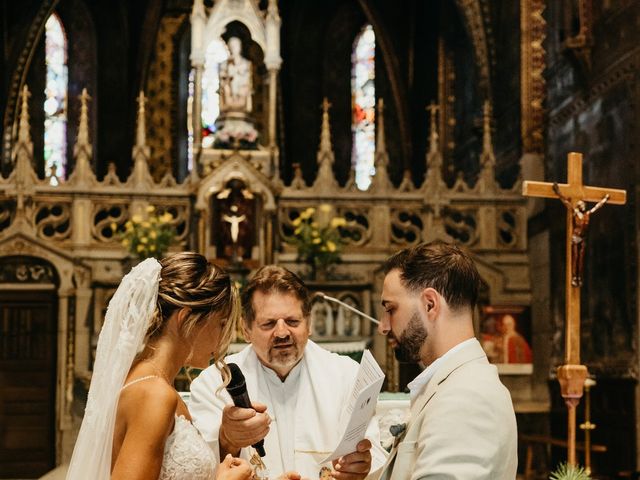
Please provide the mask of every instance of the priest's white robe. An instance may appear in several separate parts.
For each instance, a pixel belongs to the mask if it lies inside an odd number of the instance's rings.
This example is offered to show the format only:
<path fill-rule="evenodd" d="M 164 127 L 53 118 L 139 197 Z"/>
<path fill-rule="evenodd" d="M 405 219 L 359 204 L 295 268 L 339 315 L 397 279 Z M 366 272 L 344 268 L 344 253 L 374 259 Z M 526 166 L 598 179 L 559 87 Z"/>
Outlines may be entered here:
<path fill-rule="evenodd" d="M 351 394 L 359 364 L 350 358 L 329 352 L 309 340 L 302 359 L 282 382 L 273 371 L 263 366 L 250 345 L 238 353 L 225 358 L 228 363 L 236 363 L 244 374 L 250 399 L 267 405 L 267 413 L 273 418 L 264 443 L 267 456 L 263 458 L 272 479 L 287 471 L 295 471 L 312 480 L 318 478 L 320 468 L 326 464 L 320 464 L 337 446 L 346 421 L 342 416 Z M 218 439 L 223 407 L 233 402 L 225 389 L 215 394 L 222 382 L 220 373 L 214 365 L 202 372 L 192 383 L 189 407 L 194 423 L 214 452 L 219 458 L 219 446 Z M 374 474 L 385 463 L 387 454 L 381 447 L 377 422 L 372 418 L 365 435 L 372 443 L 372 464 L 370 475 Z M 248 449 L 243 449 L 240 456 L 249 459 Z"/>

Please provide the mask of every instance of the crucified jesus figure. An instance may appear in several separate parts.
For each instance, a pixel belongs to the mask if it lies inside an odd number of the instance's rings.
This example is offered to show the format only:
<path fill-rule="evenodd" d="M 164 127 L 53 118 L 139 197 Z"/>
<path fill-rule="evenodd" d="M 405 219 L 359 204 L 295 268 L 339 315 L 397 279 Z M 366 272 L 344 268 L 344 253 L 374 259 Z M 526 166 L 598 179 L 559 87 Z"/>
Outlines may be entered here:
<path fill-rule="evenodd" d="M 232 241 L 234 245 L 237 244 L 239 235 L 239 224 L 246 220 L 246 215 L 237 215 L 238 209 L 237 205 L 233 205 L 230 209 L 234 215 L 229 215 L 225 214 L 222 216 L 222 220 L 230 224 L 230 232 Z"/>
<path fill-rule="evenodd" d="M 572 285 L 578 287 L 582 285 L 582 275 L 584 256 L 586 244 L 586 237 L 591 215 L 603 206 L 609 199 L 611 195 L 607 194 L 589 210 L 587 210 L 585 202 L 582 200 L 577 201 L 575 207 L 571 203 L 570 199 L 563 195 L 560 191 L 558 184 L 554 182 L 553 187 L 554 191 L 562 202 L 572 213 L 572 222 L 571 253 Z"/>

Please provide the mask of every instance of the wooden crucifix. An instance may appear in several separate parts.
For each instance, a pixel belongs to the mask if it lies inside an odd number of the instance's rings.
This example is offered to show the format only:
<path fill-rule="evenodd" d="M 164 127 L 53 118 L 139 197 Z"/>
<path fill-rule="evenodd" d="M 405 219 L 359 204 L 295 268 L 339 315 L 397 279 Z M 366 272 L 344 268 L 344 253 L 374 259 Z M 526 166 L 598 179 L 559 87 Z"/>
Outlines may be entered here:
<path fill-rule="evenodd" d="M 556 198 L 561 200 L 567 209 L 566 272 L 565 364 L 559 367 L 557 373 L 562 395 L 568 408 L 568 464 L 575 465 L 576 408 L 583 394 L 584 383 L 588 374 L 586 366 L 580 364 L 580 290 L 582 282 L 582 266 L 586 244 L 586 236 L 591 214 L 607 203 L 614 204 L 624 204 L 626 200 L 626 190 L 587 186 L 582 184 L 582 154 L 572 152 L 568 154 L 568 182 L 564 184 L 530 181 L 525 181 L 523 185 L 523 196 Z M 586 202 L 592 202 L 596 204 L 593 208 L 587 210 Z"/>

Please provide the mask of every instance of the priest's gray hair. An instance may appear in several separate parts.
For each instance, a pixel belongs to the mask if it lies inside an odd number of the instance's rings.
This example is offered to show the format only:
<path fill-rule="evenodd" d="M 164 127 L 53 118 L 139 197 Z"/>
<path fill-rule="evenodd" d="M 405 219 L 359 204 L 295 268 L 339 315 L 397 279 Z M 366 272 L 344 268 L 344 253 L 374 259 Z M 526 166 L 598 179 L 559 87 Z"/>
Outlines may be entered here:
<path fill-rule="evenodd" d="M 309 319 L 311 311 L 311 296 L 308 289 L 299 276 L 283 267 L 274 265 L 268 265 L 259 269 L 245 287 L 241 296 L 242 303 L 243 317 L 246 328 L 251 328 L 255 318 L 255 311 L 253 307 L 253 296 L 256 291 L 260 291 L 264 293 L 270 293 L 272 292 L 292 294 L 302 302 L 302 312 L 305 319 Z"/>

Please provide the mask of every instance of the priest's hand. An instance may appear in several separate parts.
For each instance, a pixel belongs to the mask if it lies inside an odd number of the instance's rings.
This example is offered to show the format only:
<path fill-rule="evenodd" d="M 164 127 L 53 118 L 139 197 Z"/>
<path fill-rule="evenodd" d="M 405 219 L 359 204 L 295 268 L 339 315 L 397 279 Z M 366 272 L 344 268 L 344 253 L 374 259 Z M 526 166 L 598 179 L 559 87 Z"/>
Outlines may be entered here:
<path fill-rule="evenodd" d="M 270 418 L 266 413 L 266 405 L 256 402 L 252 402 L 253 408 L 243 408 L 232 405 L 226 405 L 223 410 L 222 415 L 222 420 L 219 432 L 220 457 L 223 458 L 228 454 L 235 456 L 239 454 L 241 448 L 254 444 L 265 437 L 269 431 Z"/>
<path fill-rule="evenodd" d="M 370 451 L 372 447 L 371 443 L 368 439 L 364 439 L 358 443 L 355 452 L 343 456 L 332 462 L 335 470 L 331 475 L 338 480 L 363 480 L 368 474 L 371 468 L 371 463 L 372 459 Z"/>

